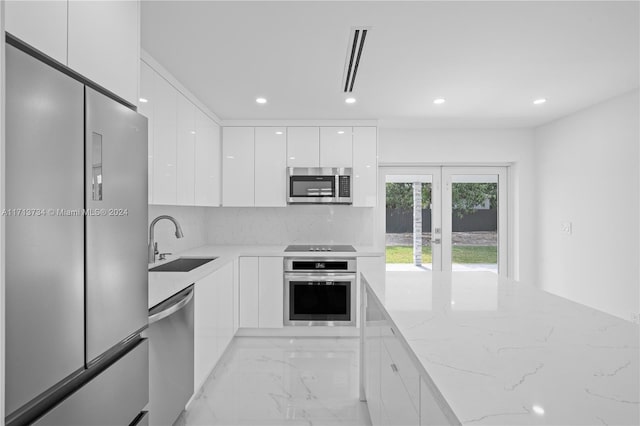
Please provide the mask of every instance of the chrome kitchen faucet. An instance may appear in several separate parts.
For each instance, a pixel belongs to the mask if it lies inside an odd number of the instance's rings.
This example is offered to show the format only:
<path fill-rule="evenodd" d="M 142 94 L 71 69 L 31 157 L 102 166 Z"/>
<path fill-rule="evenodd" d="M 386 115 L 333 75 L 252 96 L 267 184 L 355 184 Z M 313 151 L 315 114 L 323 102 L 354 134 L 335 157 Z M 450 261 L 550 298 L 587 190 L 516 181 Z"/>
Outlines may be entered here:
<path fill-rule="evenodd" d="M 156 256 L 159 252 L 157 246 L 157 242 L 154 241 L 154 229 L 157 222 L 164 219 L 170 220 L 174 224 L 175 228 L 175 234 L 176 238 L 181 238 L 184 236 L 180 225 L 176 219 L 171 216 L 167 215 L 161 215 L 154 219 L 151 223 L 149 229 L 148 259 L 149 264 L 155 263 Z"/>

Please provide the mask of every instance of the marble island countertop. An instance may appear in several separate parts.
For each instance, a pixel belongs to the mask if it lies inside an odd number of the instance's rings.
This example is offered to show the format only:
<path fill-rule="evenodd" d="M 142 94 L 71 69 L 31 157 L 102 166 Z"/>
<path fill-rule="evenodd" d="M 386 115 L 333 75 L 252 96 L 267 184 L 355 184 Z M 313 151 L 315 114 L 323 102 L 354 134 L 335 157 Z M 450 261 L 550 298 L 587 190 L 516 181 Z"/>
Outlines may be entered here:
<path fill-rule="evenodd" d="M 209 245 L 188 250 L 184 252 L 169 256 L 165 260 L 154 263 L 150 268 L 164 264 L 183 256 L 196 257 L 217 257 L 217 259 L 207 263 L 188 272 L 149 272 L 149 279 L 148 284 L 149 288 L 148 307 L 150 308 L 231 262 L 235 262 L 239 256 L 294 256 L 315 257 L 348 256 L 364 257 L 373 256 L 381 256 L 385 253 L 368 246 L 356 246 L 356 252 L 284 252 L 286 246 L 282 245 Z"/>
<path fill-rule="evenodd" d="M 428 374 L 462 424 L 526 425 L 640 425 L 639 326 L 527 285 L 510 281 L 499 281 L 495 274 L 466 272 L 432 276 L 431 272 L 408 272 L 388 274 L 384 290 L 376 288 L 374 292 L 402 336 L 401 340 L 415 355 L 424 374 Z"/>

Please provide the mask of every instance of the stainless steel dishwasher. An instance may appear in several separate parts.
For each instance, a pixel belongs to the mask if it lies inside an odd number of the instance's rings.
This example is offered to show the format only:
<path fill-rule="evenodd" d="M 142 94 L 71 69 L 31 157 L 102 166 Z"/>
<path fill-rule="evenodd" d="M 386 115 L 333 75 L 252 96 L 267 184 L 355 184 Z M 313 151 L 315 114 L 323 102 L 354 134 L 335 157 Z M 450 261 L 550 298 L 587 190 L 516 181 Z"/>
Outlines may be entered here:
<path fill-rule="evenodd" d="M 149 423 L 153 426 L 171 426 L 180 414 L 193 393 L 194 381 L 194 285 L 187 288 L 155 306 L 149 310 L 149 327 L 147 333 L 150 342 L 149 349 Z"/>

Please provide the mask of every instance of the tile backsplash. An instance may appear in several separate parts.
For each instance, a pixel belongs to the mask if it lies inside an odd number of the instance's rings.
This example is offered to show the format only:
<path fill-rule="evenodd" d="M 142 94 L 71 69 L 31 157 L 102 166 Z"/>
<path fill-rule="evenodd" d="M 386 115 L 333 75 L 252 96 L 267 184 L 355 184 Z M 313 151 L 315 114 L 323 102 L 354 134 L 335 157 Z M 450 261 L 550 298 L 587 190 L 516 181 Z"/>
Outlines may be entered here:
<path fill-rule="evenodd" d="M 204 245 L 235 244 L 241 245 L 254 244 L 260 245 L 315 244 L 350 244 L 368 246 L 373 245 L 374 217 L 374 209 L 335 205 L 289 206 L 285 208 L 223 208 L 149 205 L 149 223 L 159 215 L 171 215 L 181 224 L 185 237 L 177 240 L 174 235 L 174 225 L 169 221 L 165 220 L 158 222 L 155 228 L 155 239 L 158 243 L 160 252 L 176 253 Z"/>
<path fill-rule="evenodd" d="M 211 208 L 207 210 L 207 239 L 209 244 L 245 244 L 278 245 L 314 243 L 319 244 L 338 244 L 373 245 L 374 217 L 374 209 L 337 205 L 303 205 L 280 208 Z"/>
<path fill-rule="evenodd" d="M 159 215 L 169 215 L 175 218 L 179 223 L 183 231 L 184 237 L 179 239 L 175 238 L 175 227 L 169 220 L 162 220 L 157 223 L 155 227 L 155 241 L 158 242 L 158 248 L 161 253 L 165 252 L 178 253 L 189 249 L 207 244 L 206 213 L 207 207 L 149 205 L 148 214 L 148 224 Z"/>

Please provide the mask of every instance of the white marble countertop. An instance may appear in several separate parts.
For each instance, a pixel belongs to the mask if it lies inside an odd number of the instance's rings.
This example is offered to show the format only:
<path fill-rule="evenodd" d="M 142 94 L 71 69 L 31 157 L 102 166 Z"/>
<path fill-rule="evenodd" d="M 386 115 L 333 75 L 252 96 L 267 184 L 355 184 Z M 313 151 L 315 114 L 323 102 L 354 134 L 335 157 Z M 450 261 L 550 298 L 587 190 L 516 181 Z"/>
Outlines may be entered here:
<path fill-rule="evenodd" d="M 284 252 L 285 246 L 281 245 L 271 246 L 225 245 L 203 246 L 169 256 L 163 261 L 158 261 L 149 267 L 154 267 L 171 261 L 183 256 L 200 257 L 216 257 L 218 258 L 188 272 L 149 272 L 149 294 L 148 308 L 152 307 L 204 277 L 214 272 L 230 262 L 236 261 L 239 256 L 293 256 L 316 257 L 345 256 L 367 257 L 372 256 L 381 256 L 385 253 L 372 247 L 355 246 L 357 252 Z"/>
<path fill-rule="evenodd" d="M 467 272 L 435 275 L 409 272 L 388 274 L 384 295 L 379 288 L 374 290 L 407 345 L 420 362 L 424 373 L 429 375 L 462 424 L 524 425 L 639 425 L 640 419 L 639 326 L 524 284 L 498 280 L 496 274 Z"/>

